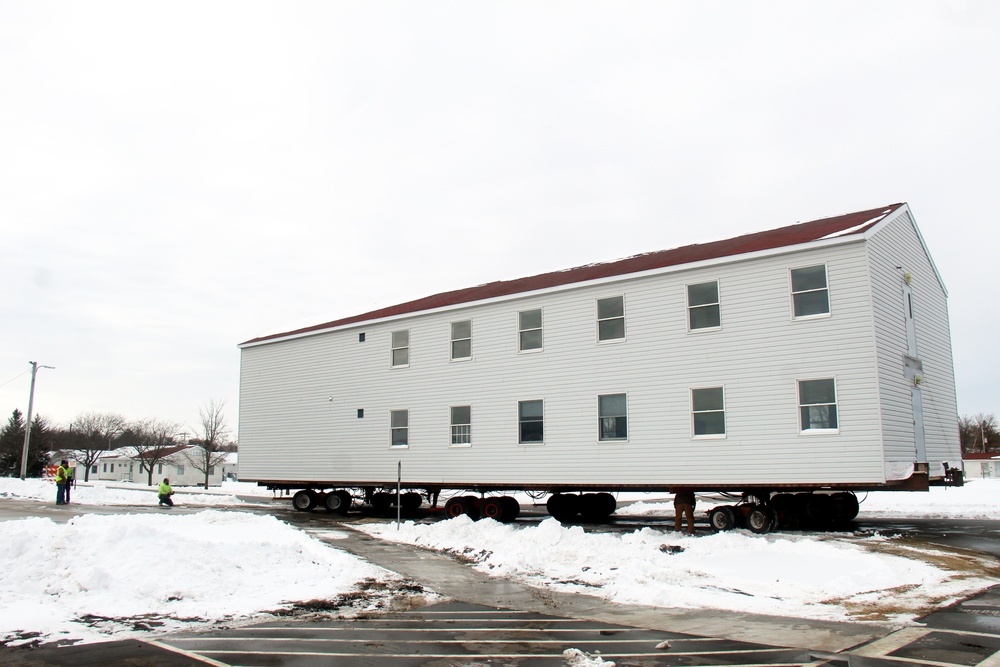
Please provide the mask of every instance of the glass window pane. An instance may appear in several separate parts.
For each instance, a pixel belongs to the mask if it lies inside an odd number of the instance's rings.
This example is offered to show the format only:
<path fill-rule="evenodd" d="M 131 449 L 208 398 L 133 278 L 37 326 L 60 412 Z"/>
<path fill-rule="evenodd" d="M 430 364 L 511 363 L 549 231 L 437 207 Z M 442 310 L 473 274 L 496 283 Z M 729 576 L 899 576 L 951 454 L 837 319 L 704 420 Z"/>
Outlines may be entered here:
<path fill-rule="evenodd" d="M 710 306 L 703 306 L 690 309 L 690 328 L 695 329 L 721 327 L 720 307 L 717 305 Z"/>
<path fill-rule="evenodd" d="M 543 442 L 543 421 L 526 421 L 520 423 L 520 442 L 524 443 L 531 442 Z"/>
<path fill-rule="evenodd" d="M 392 348 L 399 348 L 408 346 L 409 333 L 407 329 L 403 331 L 392 332 Z"/>
<path fill-rule="evenodd" d="M 615 395 L 605 395 L 599 397 L 599 417 L 618 416 L 623 416 L 627 414 L 626 394 L 617 394 Z"/>
<path fill-rule="evenodd" d="M 519 314 L 519 329 L 523 330 L 528 329 L 536 329 L 541 328 L 542 324 L 541 309 L 537 309 L 535 310 L 521 311 Z"/>
<path fill-rule="evenodd" d="M 802 317 L 819 314 L 825 314 L 830 312 L 828 297 L 828 293 L 825 289 L 820 291 L 800 293 L 793 296 L 795 315 L 797 317 Z"/>
<path fill-rule="evenodd" d="M 799 400 L 801 405 L 820 404 L 831 404 L 836 402 L 835 381 L 832 379 L 820 379 L 822 380 L 799 381 Z"/>
<path fill-rule="evenodd" d="M 409 443 L 407 441 L 408 429 L 404 428 L 398 428 L 396 429 L 392 429 L 391 434 L 391 446 L 405 446 Z"/>
<path fill-rule="evenodd" d="M 838 429 L 836 405 L 825 405 L 823 406 L 804 406 L 800 408 L 802 421 L 801 430 L 818 429 Z"/>
<path fill-rule="evenodd" d="M 695 435 L 725 435 L 725 416 L 724 412 L 705 412 L 694 414 L 694 429 Z"/>
<path fill-rule="evenodd" d="M 392 350 L 392 365 L 397 366 L 408 365 L 408 348 L 398 349 Z"/>
<path fill-rule="evenodd" d="M 619 296 L 598 300 L 598 318 L 603 319 L 624 316 L 624 306 L 623 297 Z"/>
<path fill-rule="evenodd" d="M 536 401 L 525 401 L 519 402 L 519 418 L 523 420 L 531 418 L 537 419 L 541 419 L 543 415 L 543 403 L 540 399 Z"/>
<path fill-rule="evenodd" d="M 396 411 L 391 411 L 391 427 L 406 427 L 408 424 L 408 410 L 398 410 Z"/>
<path fill-rule="evenodd" d="M 471 338 L 471 320 L 467 321 L 455 322 L 451 324 L 452 335 L 452 340 Z"/>
<path fill-rule="evenodd" d="M 451 422 L 453 425 L 458 424 L 471 424 L 471 406 L 456 406 L 451 408 Z"/>
<path fill-rule="evenodd" d="M 808 290 L 825 289 L 827 286 L 825 265 L 817 265 L 817 266 L 795 269 L 791 270 L 792 288 L 792 292 L 799 292 Z"/>
<path fill-rule="evenodd" d="M 723 388 L 718 388 L 696 389 L 692 391 L 692 397 L 693 409 L 697 412 L 711 410 L 724 410 L 724 395 Z"/>
<path fill-rule="evenodd" d="M 599 341 L 611 340 L 620 339 L 625 337 L 625 332 L 624 319 L 614 319 L 599 322 Z"/>
<path fill-rule="evenodd" d="M 452 342 L 452 359 L 462 359 L 471 357 L 471 340 L 468 339 Z"/>
<path fill-rule="evenodd" d="M 541 329 L 529 331 L 523 331 L 519 334 L 520 338 L 520 350 L 542 349 L 543 345 L 543 337 Z"/>
<path fill-rule="evenodd" d="M 688 286 L 688 306 L 696 306 L 710 304 L 715 304 L 719 302 L 718 295 L 718 284 L 716 280 L 711 282 Z"/>

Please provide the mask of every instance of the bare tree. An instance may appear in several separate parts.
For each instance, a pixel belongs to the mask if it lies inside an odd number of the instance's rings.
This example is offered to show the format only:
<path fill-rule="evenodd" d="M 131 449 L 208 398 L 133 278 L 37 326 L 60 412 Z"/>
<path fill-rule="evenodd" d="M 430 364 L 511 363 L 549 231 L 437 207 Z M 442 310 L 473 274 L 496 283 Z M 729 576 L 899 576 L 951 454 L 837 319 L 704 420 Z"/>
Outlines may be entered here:
<path fill-rule="evenodd" d="M 194 430 L 201 436 L 191 440 L 190 444 L 199 445 L 197 449 L 185 451 L 184 455 L 195 469 L 204 474 L 204 488 L 208 490 L 210 475 L 215 466 L 222 466 L 228 454 L 227 447 L 227 439 L 230 431 L 225 422 L 224 413 L 225 401 L 213 399 L 200 409 L 200 427 Z"/>
<path fill-rule="evenodd" d="M 992 414 L 979 413 L 974 416 L 962 416 L 959 420 L 959 430 L 962 452 L 968 453 L 997 451 L 1000 447 L 1000 436 L 996 417 Z"/>
<path fill-rule="evenodd" d="M 71 444 L 74 458 L 85 466 L 85 481 L 89 481 L 90 470 L 97 462 L 99 457 L 110 450 L 113 442 L 124 430 L 126 426 L 126 420 L 122 415 L 115 413 L 102 413 L 90 412 L 79 415 L 75 418 L 70 427 L 74 434 Z"/>
<path fill-rule="evenodd" d="M 178 451 L 175 435 L 179 428 L 178 424 L 153 418 L 131 422 L 121 436 L 121 440 L 131 446 L 135 451 L 135 457 L 140 465 L 140 472 L 147 472 L 147 485 L 153 486 L 153 475 L 156 464 L 168 458 Z"/>

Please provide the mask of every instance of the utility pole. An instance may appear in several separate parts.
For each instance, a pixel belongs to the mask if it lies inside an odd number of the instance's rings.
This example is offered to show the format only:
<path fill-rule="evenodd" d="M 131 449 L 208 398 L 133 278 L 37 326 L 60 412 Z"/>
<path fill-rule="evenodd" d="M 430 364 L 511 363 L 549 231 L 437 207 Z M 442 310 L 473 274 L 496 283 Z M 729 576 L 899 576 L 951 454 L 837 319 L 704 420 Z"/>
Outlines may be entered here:
<path fill-rule="evenodd" d="M 33 361 L 29 361 L 32 367 L 32 369 L 27 418 L 25 426 L 25 436 L 21 460 L 20 477 L 23 481 L 26 476 L 29 446 L 31 430 L 31 424 L 36 373 L 39 368 L 44 368 L 55 369 L 52 366 L 40 365 Z"/>

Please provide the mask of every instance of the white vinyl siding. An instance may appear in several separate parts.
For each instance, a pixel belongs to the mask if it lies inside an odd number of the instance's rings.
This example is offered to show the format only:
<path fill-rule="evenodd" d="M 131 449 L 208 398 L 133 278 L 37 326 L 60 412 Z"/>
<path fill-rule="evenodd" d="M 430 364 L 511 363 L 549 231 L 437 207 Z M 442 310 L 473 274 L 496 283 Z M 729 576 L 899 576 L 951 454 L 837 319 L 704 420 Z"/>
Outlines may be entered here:
<path fill-rule="evenodd" d="M 350 482 L 393 478 L 400 460 L 407 480 L 432 483 L 698 485 L 738 487 L 745 484 L 878 483 L 884 479 L 867 254 L 859 242 L 623 279 L 610 290 L 608 284 L 586 285 L 407 316 L 412 366 L 402 374 L 385 364 L 385 346 L 357 345 L 358 326 L 241 349 L 240 408 L 241 478 L 252 480 L 319 479 Z M 850 415 L 850 429 L 803 444 L 799 429 L 797 379 L 837 377 L 840 413 Z M 804 325 L 789 318 L 789 267 L 825 265 L 836 279 L 836 316 Z M 688 334 L 686 286 L 714 281 L 725 287 L 725 326 L 709 336 Z M 692 438 L 691 387 L 725 386 L 726 437 L 711 444 Z M 611 294 L 627 305 L 628 344 L 595 345 L 596 303 Z M 599 440 L 597 396 L 628 391 L 627 440 Z M 518 400 L 544 396 L 544 447 L 519 447 Z M 518 312 L 540 309 L 544 312 L 545 354 L 518 354 Z M 450 347 L 441 343 L 454 322 L 475 321 L 475 363 L 451 363 Z M 475 446 L 459 451 L 451 449 L 449 406 L 475 406 Z M 385 447 L 390 410 L 402 405 L 409 408 L 409 450 Z M 362 324 L 375 340 L 387 340 L 400 321 Z M 918 290 L 921 323 L 930 306 Z M 370 409 L 366 420 L 353 418 L 358 404 Z M 898 318 L 900 295 L 897 281 L 892 301 Z"/>

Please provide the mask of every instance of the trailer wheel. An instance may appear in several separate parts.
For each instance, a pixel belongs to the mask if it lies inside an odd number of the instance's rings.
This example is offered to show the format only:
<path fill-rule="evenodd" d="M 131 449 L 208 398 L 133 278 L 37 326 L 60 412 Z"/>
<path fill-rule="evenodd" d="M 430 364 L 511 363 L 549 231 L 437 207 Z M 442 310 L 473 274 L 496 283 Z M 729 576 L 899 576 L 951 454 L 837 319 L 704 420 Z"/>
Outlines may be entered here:
<path fill-rule="evenodd" d="M 415 492 L 408 492 L 402 494 L 400 498 L 401 510 L 404 513 L 411 514 L 417 511 L 423 503 L 423 499 L 419 493 Z"/>
<path fill-rule="evenodd" d="M 571 521 L 578 515 L 580 508 L 579 496 L 574 494 L 560 493 L 556 493 L 549 498 L 546 504 L 546 508 L 551 516 L 562 523 Z"/>
<path fill-rule="evenodd" d="M 757 505 L 748 514 L 746 520 L 747 526 L 750 531 L 756 534 L 763 534 L 770 531 L 774 522 L 774 513 L 767 507 L 763 505 Z"/>
<path fill-rule="evenodd" d="M 846 523 L 854 520 L 857 516 L 859 512 L 859 504 L 855 494 L 848 492 L 840 492 L 832 495 L 831 498 L 833 502 L 833 515 L 835 523 Z"/>
<path fill-rule="evenodd" d="M 617 510 L 617 502 L 614 496 L 611 493 L 604 492 L 596 494 L 600 502 L 602 517 L 607 518 Z"/>
<path fill-rule="evenodd" d="M 450 518 L 455 518 L 463 515 L 467 515 L 474 520 L 478 518 L 478 513 L 470 500 L 475 498 L 468 496 L 450 498 L 445 505 L 445 514 Z"/>
<path fill-rule="evenodd" d="M 327 511 L 345 514 L 350 509 L 353 500 L 349 492 L 345 490 L 336 490 L 326 495 L 324 499 L 324 505 Z"/>
<path fill-rule="evenodd" d="M 799 516 L 798 505 L 795 494 L 785 493 L 780 493 L 772 497 L 770 501 L 770 507 L 775 512 L 775 522 L 784 529 L 793 529 L 799 526 Z"/>
<path fill-rule="evenodd" d="M 721 506 L 712 509 L 709 513 L 709 522 L 712 528 L 716 531 L 725 531 L 733 529 L 736 524 L 736 520 L 735 513 L 731 506 Z"/>
<path fill-rule="evenodd" d="M 602 511 L 603 509 L 602 503 L 597 494 L 589 493 L 579 495 L 578 506 L 581 520 L 585 522 L 598 522 L 605 518 Z"/>
<path fill-rule="evenodd" d="M 517 519 L 520 513 L 521 509 L 520 503 L 514 498 L 510 496 L 504 496 L 499 499 L 503 505 L 504 511 L 504 515 L 507 519 L 508 522 L 512 522 Z"/>
<path fill-rule="evenodd" d="M 388 511 L 392 504 L 392 497 L 389 493 L 383 492 L 379 492 L 372 494 L 370 504 L 374 510 L 380 513 Z"/>
<path fill-rule="evenodd" d="M 821 528 L 828 526 L 833 522 L 834 514 L 834 504 L 830 495 L 819 493 L 817 494 L 811 494 L 806 505 L 806 515 L 811 526 Z"/>
<path fill-rule="evenodd" d="M 293 506 L 296 510 L 303 511 L 310 511 L 316 507 L 318 500 L 316 493 L 311 490 L 301 490 L 294 494 L 292 501 Z"/>
<path fill-rule="evenodd" d="M 507 514 L 505 506 L 501 497 L 491 497 L 486 499 L 481 503 L 480 512 L 482 517 L 492 519 L 499 522 L 508 522 Z"/>

